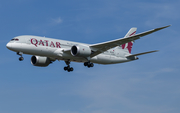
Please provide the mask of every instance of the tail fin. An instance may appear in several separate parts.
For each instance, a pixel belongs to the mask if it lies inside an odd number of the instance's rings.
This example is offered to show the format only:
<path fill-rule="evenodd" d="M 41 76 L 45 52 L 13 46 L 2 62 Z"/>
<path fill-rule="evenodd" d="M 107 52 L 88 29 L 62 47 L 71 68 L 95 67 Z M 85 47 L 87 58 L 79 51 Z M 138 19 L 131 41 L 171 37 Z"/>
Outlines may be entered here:
<path fill-rule="evenodd" d="M 133 41 L 126 43 L 121 45 L 122 49 L 129 52 L 130 54 L 132 49 L 133 43 Z M 137 28 L 131 28 L 125 36 L 125 38 L 131 36 L 135 35 Z"/>

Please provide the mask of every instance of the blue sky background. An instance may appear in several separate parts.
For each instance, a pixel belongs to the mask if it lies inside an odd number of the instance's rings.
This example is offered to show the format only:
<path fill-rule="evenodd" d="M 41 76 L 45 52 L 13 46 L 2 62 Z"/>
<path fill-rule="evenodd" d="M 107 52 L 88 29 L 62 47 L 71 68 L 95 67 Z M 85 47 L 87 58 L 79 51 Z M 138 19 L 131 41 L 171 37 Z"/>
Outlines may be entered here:
<path fill-rule="evenodd" d="M 1 48 L 0 63 L 0 113 L 180 113 L 180 68 L 180 37 L 179 33 L 180 25 L 180 6 L 179 8 L 180 0 L 150 0 L 148 1 L 142 0 L 64 0 L 58 1 L 56 0 L 0 0 L 0 50 Z M 97 43 L 111 40 L 123 37 L 131 27 L 138 27 L 138 33 L 155 28 L 171 24 L 171 27 L 144 37 L 134 43 L 132 54 L 153 50 L 160 50 L 159 52 L 141 56 L 139 60 L 122 64 L 108 65 L 100 65 L 96 64 L 94 67 L 89 69 L 80 63 L 71 63 L 75 70 L 70 73 L 63 71 L 65 64 L 63 61 L 57 61 L 45 68 L 32 66 L 30 62 L 31 55 L 23 55 L 25 59 L 22 63 L 18 61 L 19 56 L 6 48 L 6 43 L 12 38 L 19 35 L 35 35 L 87 43 Z"/>

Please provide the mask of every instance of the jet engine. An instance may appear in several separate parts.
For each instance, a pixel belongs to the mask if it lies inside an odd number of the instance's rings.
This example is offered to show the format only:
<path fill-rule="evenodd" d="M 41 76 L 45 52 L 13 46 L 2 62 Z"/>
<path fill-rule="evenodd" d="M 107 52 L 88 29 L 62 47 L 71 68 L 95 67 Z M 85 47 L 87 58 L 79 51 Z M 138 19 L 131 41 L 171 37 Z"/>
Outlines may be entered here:
<path fill-rule="evenodd" d="M 36 56 L 32 56 L 31 59 L 31 64 L 35 66 L 45 67 L 49 65 L 51 62 L 51 61 L 48 57 Z"/>
<path fill-rule="evenodd" d="M 74 56 L 83 57 L 87 57 L 91 55 L 91 49 L 87 46 L 81 45 L 77 45 L 79 46 L 73 45 L 75 46 L 72 46 L 71 50 L 71 54 Z"/>

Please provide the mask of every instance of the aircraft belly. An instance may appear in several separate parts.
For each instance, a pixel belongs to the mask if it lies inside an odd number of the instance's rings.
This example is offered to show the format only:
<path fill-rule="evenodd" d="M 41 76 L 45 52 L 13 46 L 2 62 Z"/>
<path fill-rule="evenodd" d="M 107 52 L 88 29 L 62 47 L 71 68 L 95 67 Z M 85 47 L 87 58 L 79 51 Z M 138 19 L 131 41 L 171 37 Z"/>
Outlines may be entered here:
<path fill-rule="evenodd" d="M 111 56 L 111 64 L 121 63 L 131 61 L 126 58 L 121 57 Z"/>
<path fill-rule="evenodd" d="M 101 55 L 98 55 L 96 59 L 92 60 L 93 63 L 104 64 L 113 64 L 127 62 L 132 60 L 128 60 L 130 59 L 120 57 L 108 55 L 104 55 L 100 54 Z"/>

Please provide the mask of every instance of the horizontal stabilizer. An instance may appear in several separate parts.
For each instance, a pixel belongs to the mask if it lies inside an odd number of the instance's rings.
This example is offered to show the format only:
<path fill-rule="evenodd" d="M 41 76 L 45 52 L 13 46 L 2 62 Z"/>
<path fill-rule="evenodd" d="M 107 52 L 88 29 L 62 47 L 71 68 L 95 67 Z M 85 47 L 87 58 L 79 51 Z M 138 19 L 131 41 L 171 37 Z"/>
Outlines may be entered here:
<path fill-rule="evenodd" d="M 146 54 L 156 52 L 158 52 L 158 50 L 154 50 L 154 51 L 145 52 L 136 54 L 126 56 L 126 58 L 131 57 L 133 57 Z"/>

